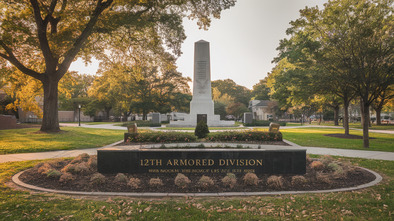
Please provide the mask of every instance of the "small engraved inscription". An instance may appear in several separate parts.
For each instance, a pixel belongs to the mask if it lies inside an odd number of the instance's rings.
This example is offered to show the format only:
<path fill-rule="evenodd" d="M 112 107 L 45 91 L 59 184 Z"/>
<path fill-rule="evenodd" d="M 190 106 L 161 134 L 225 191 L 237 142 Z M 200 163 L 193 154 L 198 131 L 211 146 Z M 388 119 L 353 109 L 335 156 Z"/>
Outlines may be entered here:
<path fill-rule="evenodd" d="M 207 65 L 207 61 L 196 61 L 196 74 L 195 78 L 199 80 L 205 80 L 206 78 Z"/>

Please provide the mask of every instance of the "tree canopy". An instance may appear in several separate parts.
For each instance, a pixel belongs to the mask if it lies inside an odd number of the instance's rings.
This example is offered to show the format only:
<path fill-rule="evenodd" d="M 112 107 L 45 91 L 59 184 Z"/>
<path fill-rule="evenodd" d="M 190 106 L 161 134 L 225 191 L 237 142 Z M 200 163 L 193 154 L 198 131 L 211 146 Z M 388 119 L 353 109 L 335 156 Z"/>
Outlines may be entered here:
<path fill-rule="evenodd" d="M 15 68 L 26 75 L 38 80 L 42 84 L 44 96 L 42 131 L 59 131 L 58 114 L 58 87 L 59 81 L 67 72 L 72 62 L 77 58 L 82 57 L 87 63 L 94 55 L 100 58 L 111 52 L 108 42 L 109 38 L 118 37 L 117 32 L 139 34 L 141 38 L 133 39 L 134 35 L 130 36 L 130 40 L 136 44 L 148 43 L 160 51 L 164 48 L 170 50 L 173 55 L 180 55 L 180 46 L 185 37 L 182 25 L 182 18 L 187 17 L 191 19 L 197 19 L 197 24 L 202 28 L 207 28 L 211 21 L 211 17 L 219 18 L 221 11 L 234 5 L 236 0 L 184 0 L 176 1 L 168 0 L 158 1 L 154 0 L 134 1 L 90 0 L 49 0 L 43 1 L 33 0 L 27 1 L 5 0 L 0 3 L 1 12 L 0 17 L 0 69 L 14 69 L 10 72 L 1 72 L 1 74 L 15 75 Z"/>
<path fill-rule="evenodd" d="M 280 53 L 274 61 L 278 62 L 286 57 L 290 63 L 295 65 L 297 70 L 304 72 L 307 88 L 301 89 L 309 95 L 312 91 L 316 94 L 334 94 L 342 98 L 346 105 L 355 96 L 359 97 L 362 104 L 364 146 L 369 147 L 368 137 L 369 107 L 378 97 L 394 83 L 394 76 L 392 66 L 393 60 L 392 51 L 393 40 L 392 36 L 393 30 L 392 0 L 334 0 L 324 4 L 324 9 L 320 10 L 316 7 L 302 9 L 300 18 L 291 22 L 291 27 L 286 31 L 290 38 L 282 40 L 278 49 Z M 292 78 L 298 75 L 298 71 L 291 74 Z M 293 81 L 291 85 L 297 86 Z M 297 77 L 292 79 L 301 79 Z"/>

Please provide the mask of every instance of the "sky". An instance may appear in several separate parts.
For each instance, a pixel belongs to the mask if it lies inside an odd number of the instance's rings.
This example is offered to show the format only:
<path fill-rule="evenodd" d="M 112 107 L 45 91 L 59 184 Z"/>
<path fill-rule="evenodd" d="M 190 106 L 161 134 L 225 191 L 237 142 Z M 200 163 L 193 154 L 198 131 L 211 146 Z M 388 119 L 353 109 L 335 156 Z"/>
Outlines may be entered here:
<path fill-rule="evenodd" d="M 289 22 L 299 18 L 299 10 L 308 7 L 317 6 L 321 9 L 327 0 L 238 0 L 235 6 L 222 12 L 220 19 L 213 19 L 208 31 L 200 30 L 196 24 L 196 20 L 192 21 L 185 19 L 183 22 L 187 38 L 182 45 L 182 50 L 183 54 L 178 58 L 177 63 L 178 69 L 184 76 L 193 78 L 194 42 L 198 41 L 202 39 L 210 43 L 211 73 L 211 80 L 226 79 L 232 79 L 238 84 L 246 87 L 250 89 L 261 80 L 265 78 L 275 65 L 271 62 L 279 53 L 275 50 L 279 45 L 280 39 L 286 38 L 286 29 L 290 27 Z M 90 65 L 86 66 L 81 60 L 78 60 L 71 65 L 70 70 L 77 71 L 80 73 L 95 73 L 98 68 L 98 61 L 93 61 Z"/>

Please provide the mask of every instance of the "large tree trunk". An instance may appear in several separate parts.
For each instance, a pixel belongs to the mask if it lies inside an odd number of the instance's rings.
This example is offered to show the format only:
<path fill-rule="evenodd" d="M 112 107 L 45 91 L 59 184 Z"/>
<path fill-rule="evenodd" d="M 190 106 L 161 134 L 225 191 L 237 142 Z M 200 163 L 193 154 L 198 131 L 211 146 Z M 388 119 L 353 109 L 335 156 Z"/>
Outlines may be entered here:
<path fill-rule="evenodd" d="M 377 125 L 381 125 L 381 112 L 382 108 L 377 108 L 375 109 L 376 113 L 376 123 Z"/>
<path fill-rule="evenodd" d="M 42 80 L 44 91 L 44 97 L 43 114 L 43 118 L 41 128 L 40 130 L 44 132 L 59 132 L 60 130 L 59 126 L 58 113 L 58 81 L 56 80 L 51 79 L 47 79 L 43 81 Z"/>
<path fill-rule="evenodd" d="M 339 105 L 338 105 L 334 107 L 334 125 L 337 126 L 339 125 Z"/>
<path fill-rule="evenodd" d="M 145 110 L 143 110 L 143 120 L 147 120 L 147 111 Z"/>
<path fill-rule="evenodd" d="M 110 119 L 110 112 L 112 108 L 112 107 L 108 108 L 104 108 L 106 113 L 106 120 L 109 121 Z"/>
<path fill-rule="evenodd" d="M 343 126 L 345 130 L 345 135 L 349 135 L 349 109 L 348 111 L 349 107 L 349 101 L 344 100 L 344 113 L 343 122 Z"/>
<path fill-rule="evenodd" d="M 362 113 L 363 131 L 363 147 L 365 148 L 369 148 L 369 106 L 363 102 L 362 109 Z"/>

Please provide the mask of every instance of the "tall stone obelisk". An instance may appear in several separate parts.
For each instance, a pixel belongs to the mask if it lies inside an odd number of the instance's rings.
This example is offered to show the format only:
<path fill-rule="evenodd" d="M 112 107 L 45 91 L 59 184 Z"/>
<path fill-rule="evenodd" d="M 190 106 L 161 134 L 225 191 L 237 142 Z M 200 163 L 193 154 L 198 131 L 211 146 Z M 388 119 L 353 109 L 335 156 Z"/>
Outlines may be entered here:
<path fill-rule="evenodd" d="M 170 124 L 172 126 L 196 126 L 198 121 L 203 120 L 207 122 L 208 126 L 230 126 L 234 125 L 234 121 L 220 121 L 220 115 L 214 115 L 214 103 L 212 99 L 211 84 L 210 59 L 210 53 L 209 42 L 201 40 L 195 43 L 194 54 L 194 64 L 193 87 L 193 93 L 192 100 L 190 104 L 190 114 L 185 117 L 184 121 L 171 121 Z"/>
<path fill-rule="evenodd" d="M 208 123 L 214 119 L 214 103 L 212 99 L 211 88 L 211 83 L 210 60 L 210 53 L 209 42 L 202 40 L 195 42 L 194 55 L 194 64 L 193 87 L 193 95 L 192 100 L 190 104 L 190 114 L 191 120 L 197 122 L 197 115 L 207 114 L 206 115 Z"/>

